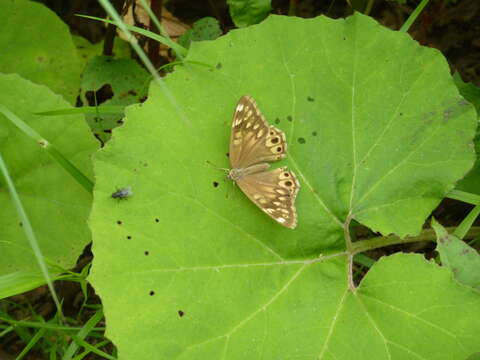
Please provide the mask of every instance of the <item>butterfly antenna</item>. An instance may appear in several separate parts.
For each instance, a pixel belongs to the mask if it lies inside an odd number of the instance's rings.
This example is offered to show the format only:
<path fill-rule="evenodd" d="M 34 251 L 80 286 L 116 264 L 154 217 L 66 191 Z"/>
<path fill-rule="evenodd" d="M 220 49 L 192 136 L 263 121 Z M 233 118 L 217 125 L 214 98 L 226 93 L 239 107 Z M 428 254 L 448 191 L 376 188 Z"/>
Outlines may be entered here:
<path fill-rule="evenodd" d="M 207 165 L 208 164 L 217 170 L 223 171 L 228 173 L 230 170 L 231 169 L 225 168 L 221 168 L 210 162 L 211 161 L 206 160 Z"/>

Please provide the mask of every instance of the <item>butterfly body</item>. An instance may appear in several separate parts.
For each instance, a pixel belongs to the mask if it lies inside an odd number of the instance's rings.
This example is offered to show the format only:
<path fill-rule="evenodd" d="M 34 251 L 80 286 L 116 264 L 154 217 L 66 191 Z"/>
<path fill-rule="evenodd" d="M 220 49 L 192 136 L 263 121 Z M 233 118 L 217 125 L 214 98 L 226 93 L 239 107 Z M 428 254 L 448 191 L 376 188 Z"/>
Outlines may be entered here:
<path fill-rule="evenodd" d="M 267 162 L 277 161 L 286 157 L 286 139 L 283 132 L 267 123 L 254 100 L 248 96 L 242 96 L 236 107 L 233 119 L 229 155 L 231 167 L 228 173 L 227 177 L 235 182 L 246 195 L 253 202 L 263 211 L 279 223 L 289 228 L 295 228 L 297 224 L 297 216 L 294 204 L 300 185 L 294 173 L 285 167 L 267 171 L 270 166 Z"/>

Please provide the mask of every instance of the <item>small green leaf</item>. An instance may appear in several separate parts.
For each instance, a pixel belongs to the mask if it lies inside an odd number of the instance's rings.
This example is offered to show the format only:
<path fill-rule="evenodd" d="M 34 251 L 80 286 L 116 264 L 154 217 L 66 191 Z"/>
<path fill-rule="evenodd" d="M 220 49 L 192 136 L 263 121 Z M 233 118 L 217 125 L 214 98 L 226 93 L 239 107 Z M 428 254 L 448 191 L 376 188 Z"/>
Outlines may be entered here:
<path fill-rule="evenodd" d="M 178 42 L 181 45 L 186 48 L 190 48 L 190 43 L 193 41 L 214 40 L 220 36 L 221 36 L 222 32 L 219 25 L 217 20 L 212 17 L 205 17 L 195 22 L 192 27 L 179 37 Z"/>
<path fill-rule="evenodd" d="M 480 256 L 477 251 L 453 235 L 447 233 L 447 231 L 437 222 L 433 219 L 432 224 L 437 236 L 437 250 L 439 253 L 442 264 L 450 269 L 455 277 L 460 283 L 476 288 L 480 290 Z"/>
<path fill-rule="evenodd" d="M 2 27 L 0 34 L 0 48 L 2 52 L 0 59 L 0 73 L 16 73 L 34 82 L 48 86 L 54 92 L 61 95 L 71 104 L 75 103 L 78 92 L 80 80 L 81 65 L 67 26 L 59 19 L 57 15 L 45 6 L 36 2 L 24 0 L 8 1 L 0 1 L 0 23 Z"/>
<path fill-rule="evenodd" d="M 102 54 L 103 50 L 104 42 L 103 40 L 97 43 L 93 44 L 86 39 L 80 36 L 73 35 L 72 38 L 78 53 L 80 59 L 82 63 L 84 68 L 88 62 L 90 62 L 94 57 Z M 131 50 L 130 46 L 128 42 L 123 40 L 117 36 L 114 38 L 113 55 L 114 58 L 131 58 Z"/>
<path fill-rule="evenodd" d="M 226 0 L 229 8 L 230 15 L 234 23 L 238 27 L 244 27 L 256 24 L 260 22 L 266 18 L 271 10 L 271 0 Z"/>
<path fill-rule="evenodd" d="M 100 96 L 111 96 L 105 101 L 101 102 L 102 106 L 120 105 L 125 106 L 140 102 L 146 98 L 150 75 L 138 63 L 131 59 L 115 59 L 111 57 L 103 56 L 96 56 L 88 63 L 82 76 L 81 91 L 81 97 L 83 104 L 88 106 L 87 93 L 90 93 L 92 105 L 101 105 L 95 99 L 97 91 L 104 90 Z M 102 141 L 108 140 L 110 136 L 110 131 L 122 123 L 123 114 L 102 114 L 100 109 L 98 114 L 86 115 L 86 119 L 92 130 Z"/>

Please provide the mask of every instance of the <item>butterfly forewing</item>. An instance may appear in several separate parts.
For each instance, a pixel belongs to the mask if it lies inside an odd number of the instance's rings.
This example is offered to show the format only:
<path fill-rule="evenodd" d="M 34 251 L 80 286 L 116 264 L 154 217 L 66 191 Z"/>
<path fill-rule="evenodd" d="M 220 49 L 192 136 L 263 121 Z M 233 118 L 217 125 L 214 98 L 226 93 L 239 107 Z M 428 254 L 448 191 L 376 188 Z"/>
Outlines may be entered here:
<path fill-rule="evenodd" d="M 285 134 L 274 126 L 270 126 L 260 112 L 254 100 L 248 96 L 243 96 L 237 104 L 233 118 L 230 145 L 230 161 L 232 168 L 245 168 L 256 163 L 270 161 L 275 161 L 285 157 L 286 149 Z"/>
<path fill-rule="evenodd" d="M 249 198 L 253 202 L 271 217 L 284 226 L 291 228 L 295 228 L 297 224 L 297 217 L 294 202 L 300 187 L 299 183 L 295 175 L 285 167 L 280 168 L 267 172 L 269 165 L 265 162 L 270 162 L 282 159 L 286 156 L 286 141 L 284 133 L 280 130 L 268 124 L 252 98 L 244 95 L 239 101 L 236 107 L 232 125 L 229 156 L 232 169 L 229 173 L 229 177 L 237 183 L 241 189 Z"/>

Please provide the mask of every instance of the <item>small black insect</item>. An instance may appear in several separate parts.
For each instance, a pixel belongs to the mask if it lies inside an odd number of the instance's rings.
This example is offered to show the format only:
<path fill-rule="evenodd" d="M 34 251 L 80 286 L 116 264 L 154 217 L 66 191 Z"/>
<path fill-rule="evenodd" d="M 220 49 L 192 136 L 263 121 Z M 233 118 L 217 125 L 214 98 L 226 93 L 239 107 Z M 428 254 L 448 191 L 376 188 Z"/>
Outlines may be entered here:
<path fill-rule="evenodd" d="M 111 194 L 111 197 L 114 198 L 121 199 L 125 199 L 133 195 L 132 189 L 129 185 L 128 187 L 122 188 L 118 190 Z"/>

